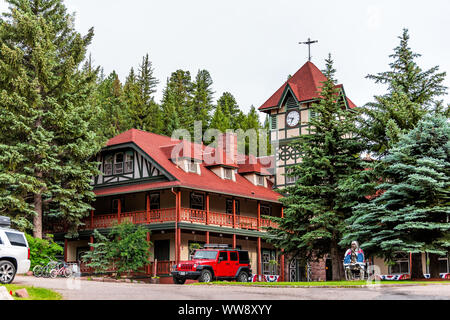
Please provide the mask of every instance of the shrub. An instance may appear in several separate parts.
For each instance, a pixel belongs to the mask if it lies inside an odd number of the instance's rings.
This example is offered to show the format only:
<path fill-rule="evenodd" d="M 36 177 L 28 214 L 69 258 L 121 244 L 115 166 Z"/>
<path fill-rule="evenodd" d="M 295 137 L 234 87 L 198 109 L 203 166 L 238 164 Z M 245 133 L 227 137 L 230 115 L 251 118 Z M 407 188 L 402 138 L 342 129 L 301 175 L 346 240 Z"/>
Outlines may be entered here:
<path fill-rule="evenodd" d="M 26 238 L 30 249 L 30 253 L 31 269 L 37 265 L 44 265 L 48 263 L 50 259 L 52 260 L 56 260 L 56 256 L 63 254 L 63 249 L 61 246 L 54 242 L 49 234 L 50 238 L 48 240 L 44 239 L 35 238 L 30 235 L 26 234 Z"/>

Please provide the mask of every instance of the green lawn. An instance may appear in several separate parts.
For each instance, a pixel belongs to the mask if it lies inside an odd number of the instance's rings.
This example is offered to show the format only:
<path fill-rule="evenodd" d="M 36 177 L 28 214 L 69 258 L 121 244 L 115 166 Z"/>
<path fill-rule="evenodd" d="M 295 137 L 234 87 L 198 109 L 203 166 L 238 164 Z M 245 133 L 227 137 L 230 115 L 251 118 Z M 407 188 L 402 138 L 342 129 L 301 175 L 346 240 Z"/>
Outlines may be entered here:
<path fill-rule="evenodd" d="M 371 285 L 364 281 L 325 281 L 303 282 L 238 282 L 218 281 L 208 283 L 193 283 L 190 285 L 227 285 L 234 286 L 232 285 L 245 286 L 254 286 L 277 287 L 347 287 L 362 286 Z M 409 285 L 414 284 L 418 285 L 439 284 L 446 284 L 450 285 L 450 280 L 436 281 L 414 281 L 402 280 L 400 281 L 381 281 L 372 283 L 372 285 Z"/>
<path fill-rule="evenodd" d="M 15 291 L 19 289 L 26 288 L 28 293 L 31 297 L 27 299 L 23 298 L 20 298 L 13 296 L 15 300 L 61 300 L 62 296 L 58 293 L 54 291 L 48 289 L 42 288 L 33 287 L 10 284 L 8 285 L 1 285 L 6 287 L 8 291 L 12 291 L 14 296 Z"/>

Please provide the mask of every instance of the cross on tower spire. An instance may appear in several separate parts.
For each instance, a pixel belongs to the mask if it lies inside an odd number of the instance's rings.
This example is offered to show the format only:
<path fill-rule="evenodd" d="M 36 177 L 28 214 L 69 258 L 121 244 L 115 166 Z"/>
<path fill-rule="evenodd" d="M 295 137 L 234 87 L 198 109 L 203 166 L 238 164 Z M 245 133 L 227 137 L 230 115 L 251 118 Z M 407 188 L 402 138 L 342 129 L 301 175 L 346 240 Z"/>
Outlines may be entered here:
<path fill-rule="evenodd" d="M 313 41 L 309 38 L 308 37 L 308 41 L 304 42 L 299 42 L 299 44 L 304 44 L 308 45 L 308 61 L 311 61 L 311 52 L 310 50 L 311 44 L 318 43 L 318 41 L 317 40 L 313 40 Z"/>

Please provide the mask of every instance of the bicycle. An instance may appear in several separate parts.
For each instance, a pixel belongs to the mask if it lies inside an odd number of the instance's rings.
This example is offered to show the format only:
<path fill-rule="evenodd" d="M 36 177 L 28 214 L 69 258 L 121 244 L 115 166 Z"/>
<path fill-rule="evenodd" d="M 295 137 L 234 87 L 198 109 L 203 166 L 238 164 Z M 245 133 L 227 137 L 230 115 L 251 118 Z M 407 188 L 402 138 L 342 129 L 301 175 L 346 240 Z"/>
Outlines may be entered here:
<path fill-rule="evenodd" d="M 50 276 L 51 278 L 55 278 L 58 276 L 62 276 L 68 278 L 72 275 L 72 269 L 68 267 L 68 266 L 65 262 L 61 262 L 57 267 L 52 269 L 50 272 Z"/>

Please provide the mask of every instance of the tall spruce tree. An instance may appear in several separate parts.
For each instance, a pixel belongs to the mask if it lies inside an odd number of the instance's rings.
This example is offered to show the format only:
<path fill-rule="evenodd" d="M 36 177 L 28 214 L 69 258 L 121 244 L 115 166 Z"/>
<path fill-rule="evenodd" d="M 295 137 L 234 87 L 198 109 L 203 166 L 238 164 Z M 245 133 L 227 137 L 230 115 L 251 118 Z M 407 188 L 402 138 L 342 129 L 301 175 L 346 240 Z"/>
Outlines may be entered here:
<path fill-rule="evenodd" d="M 235 130 L 241 128 L 243 121 L 244 120 L 242 116 L 244 115 L 240 109 L 233 95 L 229 92 L 224 92 L 217 102 L 216 108 L 220 108 L 223 114 L 229 121 L 231 127 L 228 129 L 233 129 Z"/>
<path fill-rule="evenodd" d="M 211 115 L 213 108 L 213 95 L 214 93 L 211 87 L 212 87 L 213 82 L 209 72 L 206 70 L 199 70 L 197 74 L 195 82 L 193 84 L 193 89 L 191 111 L 192 112 L 194 121 L 202 121 L 203 134 L 209 126 L 211 119 Z"/>
<path fill-rule="evenodd" d="M 94 78 L 91 73 L 82 71 L 81 65 L 86 56 L 86 49 L 93 37 L 92 28 L 84 37 L 74 30 L 74 17 L 68 14 L 62 0 L 8 0 L 10 11 L 4 14 L 0 21 L 0 121 L 5 129 L 0 131 L 0 211 L 7 213 L 12 212 L 14 220 L 19 222 L 24 229 L 31 226 L 25 222 L 32 221 L 34 237 L 42 238 L 44 211 L 58 217 L 62 217 L 75 228 L 91 208 L 89 202 L 95 198 L 90 183 L 91 177 L 97 173 L 97 164 L 90 161 L 91 157 L 98 152 L 99 147 L 96 143 L 95 133 L 90 129 L 89 117 L 96 106 L 87 103 Z"/>
<path fill-rule="evenodd" d="M 156 133 L 160 133 L 162 130 L 162 113 L 160 107 L 154 100 L 154 95 L 156 91 L 156 87 L 159 82 L 153 75 L 154 71 L 148 54 L 143 57 L 142 62 L 139 67 L 138 73 L 136 76 L 133 68 L 132 68 L 124 86 L 124 103 L 126 104 L 128 116 L 128 127 Z"/>
<path fill-rule="evenodd" d="M 167 81 L 167 83 L 163 93 L 163 97 L 161 105 L 164 116 L 163 122 L 164 126 L 163 133 L 169 136 L 171 135 L 173 130 L 182 128 L 190 131 L 193 129 L 194 119 L 191 109 L 192 103 L 192 95 L 193 85 L 191 79 L 190 71 L 178 70 L 171 74 L 171 76 Z"/>
<path fill-rule="evenodd" d="M 394 53 L 390 56 L 394 61 L 389 64 L 390 70 L 373 75 L 366 76 L 378 84 L 387 85 L 387 94 L 375 96 L 375 102 L 368 103 L 363 109 L 363 115 L 360 119 L 361 134 L 365 137 L 370 151 L 383 157 L 388 151 L 390 146 L 397 142 L 401 134 L 415 127 L 418 122 L 427 112 L 438 109 L 440 104 L 438 98 L 445 94 L 447 89 L 443 84 L 446 74 L 445 72 L 438 73 L 438 65 L 424 72 L 415 61 L 421 54 L 414 53 L 408 45 L 409 37 L 408 29 L 404 29 L 400 38 L 400 44 L 394 49 Z"/>
<path fill-rule="evenodd" d="M 417 126 L 406 135 L 401 136 L 400 140 L 383 160 L 384 168 L 380 176 L 381 182 L 377 188 L 382 194 L 370 202 L 356 206 L 352 217 L 347 220 L 349 226 L 343 242 L 358 239 L 366 251 L 385 257 L 389 262 L 396 252 L 412 252 L 414 257 L 412 273 L 413 278 L 423 278 L 421 259 L 421 252 L 428 252 L 430 256 L 430 271 L 433 278 L 439 277 L 438 266 L 438 255 L 447 255 L 450 246 L 450 125 L 446 117 L 438 116 L 429 116 L 419 122 Z"/>
<path fill-rule="evenodd" d="M 341 239 L 346 219 L 351 215 L 351 206 L 355 200 L 348 197 L 339 192 L 340 185 L 350 176 L 362 169 L 361 162 L 359 155 L 363 147 L 361 143 L 354 134 L 355 130 L 355 112 L 346 109 L 339 92 L 335 85 L 333 62 L 330 56 L 326 61 L 326 69 L 324 73 L 328 80 L 322 83 L 320 101 L 312 106 L 317 115 L 310 120 L 311 129 L 309 134 L 301 135 L 291 146 L 301 152 L 302 156 L 301 164 L 292 167 L 289 176 L 298 177 L 295 185 L 287 187 L 283 191 L 287 195 L 280 200 L 285 207 L 284 218 L 270 218 L 279 225 L 278 229 L 269 228 L 269 236 L 267 240 L 287 253 L 295 256 L 313 260 L 329 254 L 332 261 L 332 274 L 333 280 L 340 280 L 343 274 L 342 265 L 343 253 L 338 243 Z"/>

